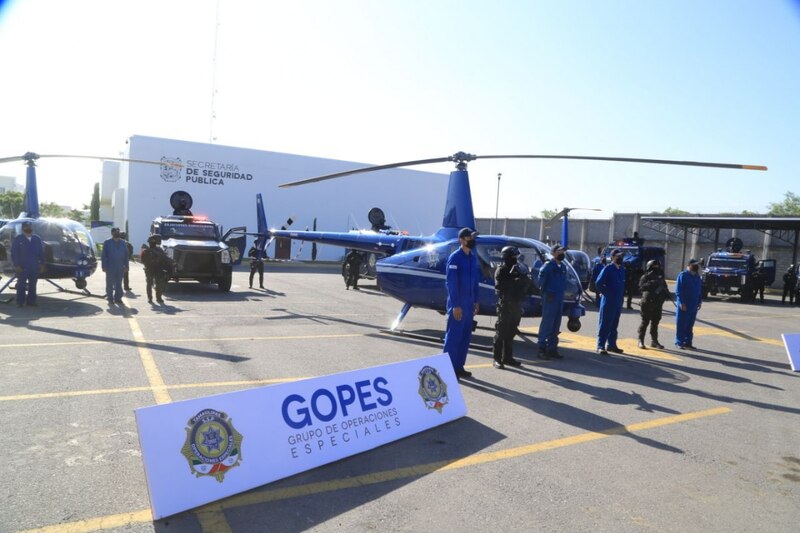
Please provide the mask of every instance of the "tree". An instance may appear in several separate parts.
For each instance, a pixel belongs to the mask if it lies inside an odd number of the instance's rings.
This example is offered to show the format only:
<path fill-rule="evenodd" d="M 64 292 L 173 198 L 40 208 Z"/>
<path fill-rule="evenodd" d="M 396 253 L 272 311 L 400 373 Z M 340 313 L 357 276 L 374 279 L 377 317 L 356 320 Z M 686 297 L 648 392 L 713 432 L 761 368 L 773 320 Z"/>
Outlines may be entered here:
<path fill-rule="evenodd" d="M 77 221 L 83 224 L 85 222 L 84 218 L 84 212 L 80 210 L 76 209 L 71 209 L 66 215 L 67 218 Z"/>
<path fill-rule="evenodd" d="M 53 202 L 41 202 L 39 208 L 40 214 L 45 217 L 65 217 L 65 209 L 57 204 Z"/>
<path fill-rule="evenodd" d="M 653 214 L 659 215 L 678 216 L 683 216 L 691 214 L 686 211 L 676 208 L 669 207 L 660 213 L 656 212 L 650 213 Z"/>
<path fill-rule="evenodd" d="M 784 194 L 784 201 L 777 203 L 770 203 L 768 206 L 770 215 L 800 215 L 800 196 L 789 191 Z"/>
<path fill-rule="evenodd" d="M 557 210 L 543 209 L 541 212 L 541 218 L 544 220 L 549 220 L 553 218 L 558 212 Z"/>
<path fill-rule="evenodd" d="M 17 218 L 23 209 L 24 194 L 17 191 L 7 191 L 7 192 L 0 194 L 0 217 L 8 218 L 10 219 Z"/>
<path fill-rule="evenodd" d="M 95 183 L 91 200 L 90 205 L 90 221 L 98 221 L 100 218 L 100 183 Z"/>

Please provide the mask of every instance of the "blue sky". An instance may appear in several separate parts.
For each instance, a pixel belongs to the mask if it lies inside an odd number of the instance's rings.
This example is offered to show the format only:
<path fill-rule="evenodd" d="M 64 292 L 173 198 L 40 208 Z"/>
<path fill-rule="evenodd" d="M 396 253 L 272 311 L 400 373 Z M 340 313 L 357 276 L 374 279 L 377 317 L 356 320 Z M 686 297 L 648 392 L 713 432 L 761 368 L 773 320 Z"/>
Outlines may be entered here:
<path fill-rule="evenodd" d="M 478 154 L 560 154 L 657 158 L 769 165 L 768 173 L 582 162 L 477 160 L 470 165 L 476 215 L 494 216 L 498 173 L 502 173 L 499 216 L 521 217 L 567 206 L 604 208 L 593 216 L 676 207 L 694 212 L 763 211 L 787 191 L 800 192 L 800 162 L 796 154 L 800 125 L 800 9 L 797 1 L 493 1 L 231 1 L 18 0 L 4 3 L 0 15 L 0 102 L 0 157 L 27 152 L 117 155 L 130 135 L 141 134 L 269 150 L 379 164 L 448 155 L 460 150 Z M 99 163 L 48 161 L 39 165 L 41 199 L 76 204 L 87 203 L 100 170 Z M 25 176 L 22 164 L 0 166 L 0 175 Z M 445 174 L 451 167 L 443 164 L 420 168 Z M 395 184 L 381 182 L 389 197 Z M 369 183 L 380 177 L 349 177 Z"/>

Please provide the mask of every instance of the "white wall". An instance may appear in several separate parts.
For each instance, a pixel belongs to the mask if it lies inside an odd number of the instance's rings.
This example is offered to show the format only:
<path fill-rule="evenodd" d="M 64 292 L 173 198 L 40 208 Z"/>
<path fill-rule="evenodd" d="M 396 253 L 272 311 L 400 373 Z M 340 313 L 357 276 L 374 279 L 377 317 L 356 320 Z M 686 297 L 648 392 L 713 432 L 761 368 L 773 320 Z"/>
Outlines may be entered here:
<path fill-rule="evenodd" d="M 163 158 L 180 160 L 183 167 L 171 174 L 168 168 L 157 165 L 131 163 L 121 164 L 120 187 L 127 188 L 126 211 L 130 241 L 136 249 L 146 240 L 152 218 L 173 213 L 168 199 L 175 190 L 185 190 L 192 195 L 194 202 L 192 210 L 195 215 L 204 215 L 227 228 L 246 225 L 249 231 L 256 231 L 255 195 L 262 192 L 268 221 L 271 227 L 279 227 L 290 215 L 295 219 L 293 229 L 311 228 L 315 216 L 319 231 L 347 231 L 355 225 L 368 229 L 367 213 L 373 207 L 380 207 L 387 215 L 387 224 L 415 235 L 434 233 L 441 225 L 449 175 L 405 169 L 396 169 L 345 177 L 335 180 L 285 189 L 277 188 L 280 183 L 361 167 L 369 164 L 141 136 L 129 138 L 127 158 L 159 161 Z M 321 260 L 339 260 L 343 254 L 339 247 L 319 246 L 317 258 Z M 300 259 L 310 259 L 311 244 L 305 243 Z M 447 174 L 451 169 L 441 164 L 436 169 Z M 294 241 L 293 256 L 300 244 Z M 398 154 L 399 159 L 408 158 L 407 154 Z M 229 174 L 239 174 L 238 180 Z"/>

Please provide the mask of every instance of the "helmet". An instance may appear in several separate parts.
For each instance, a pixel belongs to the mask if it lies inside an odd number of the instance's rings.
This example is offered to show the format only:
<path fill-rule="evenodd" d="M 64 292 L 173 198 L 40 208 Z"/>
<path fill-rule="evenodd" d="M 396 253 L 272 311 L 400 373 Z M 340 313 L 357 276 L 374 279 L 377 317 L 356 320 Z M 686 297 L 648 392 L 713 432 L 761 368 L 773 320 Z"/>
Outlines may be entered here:
<path fill-rule="evenodd" d="M 654 259 L 649 261 L 648 261 L 646 265 L 646 270 L 649 271 L 655 268 L 660 268 L 661 266 L 660 262 L 658 260 Z"/>
<path fill-rule="evenodd" d="M 514 246 L 505 246 L 501 251 L 501 255 L 504 260 L 508 260 L 509 259 L 518 257 L 521 254 L 518 248 Z"/>

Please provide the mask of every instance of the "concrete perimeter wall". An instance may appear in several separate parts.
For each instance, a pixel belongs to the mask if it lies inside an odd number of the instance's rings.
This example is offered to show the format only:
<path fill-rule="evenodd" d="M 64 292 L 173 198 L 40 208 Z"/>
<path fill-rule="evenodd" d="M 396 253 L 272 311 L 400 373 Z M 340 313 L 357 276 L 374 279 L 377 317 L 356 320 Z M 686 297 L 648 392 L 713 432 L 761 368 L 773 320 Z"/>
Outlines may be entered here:
<path fill-rule="evenodd" d="M 582 250 L 594 258 L 597 254 L 598 247 L 605 247 L 610 242 L 627 237 L 632 237 L 634 231 L 638 231 L 639 236 L 646 239 L 646 244 L 665 247 L 667 260 L 666 271 L 667 277 L 674 278 L 689 258 L 707 258 L 714 250 L 714 241 L 689 233 L 686 238 L 685 247 L 683 238 L 672 236 L 644 227 L 638 213 L 615 213 L 612 219 L 583 219 L 570 217 L 568 248 Z M 792 262 L 793 248 L 791 244 L 768 234 L 755 230 L 720 230 L 718 247 L 724 247 L 727 240 L 734 236 L 742 239 L 745 249 L 751 250 L 760 258 L 777 259 L 777 276 L 773 287 L 782 286 L 781 277 Z M 515 219 L 499 219 L 477 218 L 476 223 L 479 233 L 533 238 L 549 244 L 560 242 L 562 220 L 553 222 L 551 226 L 545 227 L 541 218 Z"/>

